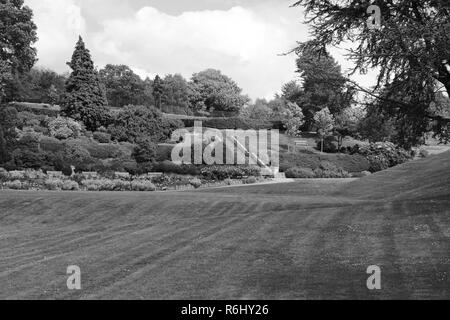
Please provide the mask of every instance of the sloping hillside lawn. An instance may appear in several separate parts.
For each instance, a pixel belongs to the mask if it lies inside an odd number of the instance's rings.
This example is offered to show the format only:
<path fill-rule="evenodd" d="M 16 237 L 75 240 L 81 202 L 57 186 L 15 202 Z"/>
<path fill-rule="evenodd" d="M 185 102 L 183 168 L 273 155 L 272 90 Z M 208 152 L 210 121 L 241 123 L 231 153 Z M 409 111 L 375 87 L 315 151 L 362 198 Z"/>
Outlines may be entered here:
<path fill-rule="evenodd" d="M 409 299 L 450 299 L 450 152 L 423 160 L 406 164 L 355 182 L 344 180 L 310 180 L 283 184 L 217 189 L 205 191 L 174 193 L 72 193 L 0 191 L 0 299 L 50 299 L 124 298 L 129 299 Z M 367 266 L 378 265 L 382 271 L 382 291 L 369 291 L 366 286 Z M 82 272 L 82 291 L 68 291 L 66 285 L 68 265 L 79 265 Z"/>

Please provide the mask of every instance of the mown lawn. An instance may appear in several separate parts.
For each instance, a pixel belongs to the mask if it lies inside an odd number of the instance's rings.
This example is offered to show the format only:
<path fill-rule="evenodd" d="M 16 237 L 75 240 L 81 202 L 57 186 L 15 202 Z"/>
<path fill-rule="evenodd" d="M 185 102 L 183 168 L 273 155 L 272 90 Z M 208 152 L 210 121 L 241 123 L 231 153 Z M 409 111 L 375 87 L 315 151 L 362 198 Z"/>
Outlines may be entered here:
<path fill-rule="evenodd" d="M 176 193 L 77 193 L 0 191 L 0 299 L 88 299 L 92 298 L 163 299 L 385 299 L 393 298 L 426 299 L 450 298 L 450 152 L 401 166 L 355 182 L 309 180 L 282 184 L 206 190 Z M 82 269 L 82 290 L 74 292 L 66 288 L 66 267 L 77 264 Z M 376 264 L 382 268 L 382 291 L 368 291 L 366 268 Z"/>

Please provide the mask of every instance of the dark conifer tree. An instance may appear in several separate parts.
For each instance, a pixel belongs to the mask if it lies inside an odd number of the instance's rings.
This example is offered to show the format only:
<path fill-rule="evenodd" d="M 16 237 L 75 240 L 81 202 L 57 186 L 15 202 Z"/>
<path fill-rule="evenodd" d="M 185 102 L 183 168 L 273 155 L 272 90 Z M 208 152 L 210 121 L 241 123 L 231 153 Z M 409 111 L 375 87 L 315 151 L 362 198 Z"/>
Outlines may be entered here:
<path fill-rule="evenodd" d="M 101 126 L 107 125 L 109 121 L 109 110 L 106 108 L 107 102 L 105 91 L 99 79 L 98 73 L 94 67 L 89 50 L 86 48 L 82 38 L 80 36 L 71 60 L 68 64 L 72 71 L 66 83 L 66 93 L 63 100 L 62 107 L 63 114 L 76 120 L 83 122 L 88 130 L 94 131 Z"/>

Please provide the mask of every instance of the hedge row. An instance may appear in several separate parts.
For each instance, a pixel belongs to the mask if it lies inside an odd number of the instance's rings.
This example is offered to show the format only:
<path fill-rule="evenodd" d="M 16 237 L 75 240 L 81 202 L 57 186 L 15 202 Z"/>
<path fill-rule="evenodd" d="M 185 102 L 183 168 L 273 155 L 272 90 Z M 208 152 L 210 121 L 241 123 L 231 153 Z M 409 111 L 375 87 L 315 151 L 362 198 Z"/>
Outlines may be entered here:
<path fill-rule="evenodd" d="M 203 127 L 213 128 L 221 130 L 229 129 L 242 130 L 248 130 L 252 129 L 255 130 L 272 129 L 273 125 L 271 122 L 262 120 L 246 119 L 238 117 L 233 117 L 229 118 L 190 118 L 180 120 L 184 123 L 185 127 L 194 127 L 195 121 L 201 121 Z"/>

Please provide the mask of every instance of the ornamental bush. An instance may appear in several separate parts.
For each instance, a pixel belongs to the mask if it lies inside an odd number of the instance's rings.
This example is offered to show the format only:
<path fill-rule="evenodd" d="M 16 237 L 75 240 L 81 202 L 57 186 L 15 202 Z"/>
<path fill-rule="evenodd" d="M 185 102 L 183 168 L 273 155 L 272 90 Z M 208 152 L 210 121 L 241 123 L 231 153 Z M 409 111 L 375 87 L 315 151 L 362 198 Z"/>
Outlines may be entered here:
<path fill-rule="evenodd" d="M 362 146 L 357 145 L 349 151 L 353 154 L 358 154 L 362 155 L 366 157 L 370 163 L 370 167 L 369 171 L 373 173 L 376 172 L 388 169 L 388 168 L 393 167 L 406 162 L 411 159 L 412 155 L 405 150 L 401 148 L 397 147 L 392 143 L 388 142 L 380 142 L 376 143 L 372 143 L 368 145 Z"/>
<path fill-rule="evenodd" d="M 202 183 L 200 179 L 196 178 L 191 180 L 190 179 L 190 184 L 197 189 L 201 187 L 202 185 Z"/>
<path fill-rule="evenodd" d="M 50 122 L 48 125 L 50 131 L 50 135 L 60 140 L 63 140 L 71 138 L 78 138 L 80 135 L 82 129 L 80 124 L 72 119 L 62 117 L 58 117 Z"/>
<path fill-rule="evenodd" d="M 5 183 L 5 187 L 8 189 L 17 190 L 21 190 L 22 188 L 22 182 L 19 180 L 16 180 L 12 181 L 8 181 Z"/>
<path fill-rule="evenodd" d="M 131 187 L 132 191 L 142 191 L 140 192 L 147 191 L 156 191 L 156 188 L 154 184 L 149 181 L 143 181 L 135 180 L 131 182 Z"/>
<path fill-rule="evenodd" d="M 211 180 L 217 180 L 222 181 L 228 179 L 240 179 L 244 177 L 256 176 L 257 177 L 261 176 L 261 169 L 258 167 L 233 166 L 222 165 L 224 166 L 207 166 L 201 170 L 201 175 L 205 178 Z"/>
<path fill-rule="evenodd" d="M 300 179 L 306 179 L 315 178 L 315 174 L 313 170 L 309 168 L 303 168 L 295 167 L 287 170 L 286 170 L 285 174 L 287 178 Z"/>
<path fill-rule="evenodd" d="M 98 132 L 94 132 L 93 135 L 94 140 L 95 140 L 100 143 L 107 144 L 105 143 L 110 143 L 111 139 L 111 135 L 107 133 L 103 132 L 102 132 L 96 131 Z"/>

